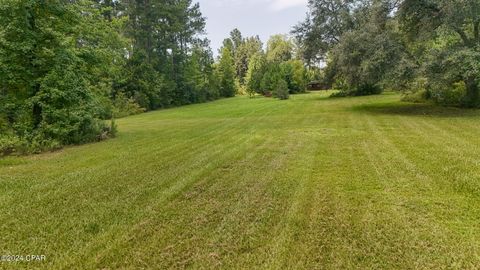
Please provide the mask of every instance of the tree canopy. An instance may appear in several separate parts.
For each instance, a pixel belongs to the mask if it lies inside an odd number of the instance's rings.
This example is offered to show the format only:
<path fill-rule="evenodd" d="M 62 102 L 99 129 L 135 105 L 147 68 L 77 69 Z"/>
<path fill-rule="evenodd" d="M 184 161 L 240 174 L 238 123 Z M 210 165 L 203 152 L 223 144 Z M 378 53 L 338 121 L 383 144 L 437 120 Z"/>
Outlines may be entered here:
<path fill-rule="evenodd" d="M 115 134 L 114 118 L 157 109 L 209 101 L 238 94 L 274 96 L 285 100 L 292 94 L 305 92 L 308 81 L 315 77 L 324 85 L 340 90 L 336 96 L 377 94 L 385 90 L 403 91 L 406 100 L 416 99 L 431 100 L 447 106 L 480 107 L 480 0 L 309 0 L 309 11 L 305 19 L 292 29 L 293 38 L 288 35 L 272 35 L 265 45 L 258 36 L 244 36 L 239 29 L 233 29 L 223 43 L 216 60 L 205 33 L 206 18 L 201 13 L 199 4 L 189 0 L 111 0 L 51 1 L 5 0 L 0 2 L 0 143 L 0 154 L 15 152 L 34 152 L 103 139 Z"/>
<path fill-rule="evenodd" d="M 399 90 L 409 93 L 421 91 L 423 96 L 442 104 L 477 108 L 480 104 L 479 83 L 480 2 L 476 0 L 457 1 L 445 0 L 309 0 L 310 10 L 305 21 L 296 26 L 292 32 L 300 45 L 301 57 L 307 63 L 314 66 L 323 63 L 328 64 L 323 73 L 324 84 L 343 90 L 339 95 L 361 95 L 378 93 L 385 89 Z"/>
<path fill-rule="evenodd" d="M 94 1 L 45 1 L 8 0 L 0 2 L 0 22 L 3 26 L 0 35 L 0 154 L 15 151 L 30 152 L 101 139 L 114 134 L 115 126 L 105 122 L 117 116 L 123 116 L 144 111 L 217 99 L 221 94 L 214 70 L 214 61 L 208 40 L 204 38 L 205 19 L 201 14 L 199 4 L 190 0 Z"/>

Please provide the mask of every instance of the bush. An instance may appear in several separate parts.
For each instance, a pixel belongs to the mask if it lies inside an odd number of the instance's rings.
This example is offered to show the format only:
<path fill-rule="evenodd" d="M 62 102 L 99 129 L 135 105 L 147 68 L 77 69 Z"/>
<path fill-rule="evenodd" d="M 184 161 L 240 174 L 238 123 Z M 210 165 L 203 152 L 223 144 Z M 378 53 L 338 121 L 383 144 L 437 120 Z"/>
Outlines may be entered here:
<path fill-rule="evenodd" d="M 30 122 L 30 133 L 42 146 L 46 141 L 49 146 L 52 140 L 53 145 L 59 144 L 63 145 L 84 143 L 88 142 L 95 141 L 105 127 L 105 122 L 100 119 L 101 109 L 86 80 L 76 72 L 74 66 L 65 66 L 60 63 L 47 74 L 41 82 L 40 91 L 32 98 L 27 101 L 27 105 L 30 109 L 25 110 L 35 112 Z"/>
<path fill-rule="evenodd" d="M 460 48 L 452 46 L 451 47 L 439 48 L 436 47 L 430 50 L 426 60 L 425 75 L 428 80 L 428 89 L 431 94 L 431 99 L 438 104 L 446 106 L 456 106 L 470 108 L 480 107 L 480 92 L 479 87 L 480 79 L 480 53 L 477 49 Z"/>
<path fill-rule="evenodd" d="M 404 93 L 401 99 L 402 101 L 407 102 L 418 103 L 422 103 L 426 102 L 429 96 L 429 92 L 425 89 L 419 89 L 421 90 L 412 91 L 408 91 Z"/>
<path fill-rule="evenodd" d="M 289 99 L 289 94 L 288 83 L 283 79 L 281 79 L 277 81 L 274 92 L 275 97 L 280 99 L 281 100 L 285 100 Z"/>
<path fill-rule="evenodd" d="M 7 131 L 8 126 L 8 122 L 5 117 L 0 114 L 0 134 L 2 134 Z"/>
<path fill-rule="evenodd" d="M 382 88 L 377 85 L 369 84 L 363 84 L 358 86 L 354 92 L 354 96 L 358 96 L 377 95 L 382 93 L 383 92 Z"/>
<path fill-rule="evenodd" d="M 429 99 L 431 98 L 430 91 L 427 90 L 428 85 L 428 81 L 426 78 L 420 77 L 406 83 L 405 86 L 406 91 L 404 91 L 401 100 L 405 102 L 421 103 L 425 102 Z"/>
<path fill-rule="evenodd" d="M 63 144 L 57 140 L 53 139 L 47 139 L 40 135 L 34 137 L 23 142 L 23 147 L 19 149 L 18 148 L 18 153 L 21 154 L 38 154 L 47 151 L 52 151 L 61 149 L 63 146 Z M 22 138 L 23 141 L 26 138 Z"/>
<path fill-rule="evenodd" d="M 146 109 L 141 107 L 137 104 L 133 98 L 127 98 L 126 96 L 123 92 L 119 92 L 116 96 L 114 100 L 114 118 L 120 118 L 128 116 L 142 113 L 146 111 Z"/>
<path fill-rule="evenodd" d="M 460 106 L 464 100 L 467 92 L 465 83 L 463 81 L 455 83 L 450 87 L 436 87 L 436 91 L 432 92 L 432 99 L 437 103 L 441 105 L 448 106 Z"/>
<path fill-rule="evenodd" d="M 15 153 L 19 151 L 22 147 L 23 146 L 22 142 L 19 137 L 13 136 L 2 135 L 1 137 L 0 135 L 0 156 L 10 155 Z"/>

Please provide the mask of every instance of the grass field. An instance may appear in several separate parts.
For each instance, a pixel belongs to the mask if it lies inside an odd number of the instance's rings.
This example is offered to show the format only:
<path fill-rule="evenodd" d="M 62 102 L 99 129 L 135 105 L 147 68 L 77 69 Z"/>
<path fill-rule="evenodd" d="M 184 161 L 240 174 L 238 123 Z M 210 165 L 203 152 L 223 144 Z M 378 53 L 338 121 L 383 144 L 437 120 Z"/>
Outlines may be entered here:
<path fill-rule="evenodd" d="M 441 108 L 399 102 L 396 94 L 360 98 L 330 99 L 324 94 L 297 95 L 286 101 L 242 97 L 144 114 L 119 120 L 119 136 L 111 140 L 36 156 L 0 159 L 0 254 L 45 254 L 45 262 L 0 263 L 0 268 L 94 269 L 184 268 L 295 269 L 480 269 L 480 111 Z"/>

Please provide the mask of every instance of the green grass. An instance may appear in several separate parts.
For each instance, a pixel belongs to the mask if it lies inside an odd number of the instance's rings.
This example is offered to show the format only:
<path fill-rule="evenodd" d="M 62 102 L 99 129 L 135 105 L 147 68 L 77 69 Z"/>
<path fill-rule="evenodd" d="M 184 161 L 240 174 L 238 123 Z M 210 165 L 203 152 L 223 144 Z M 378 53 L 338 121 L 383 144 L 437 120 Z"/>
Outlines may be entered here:
<path fill-rule="evenodd" d="M 289 101 L 260 98 L 251 99 L 242 97 L 144 114 L 119 120 L 119 137 L 104 142 L 65 149 L 54 153 L 0 160 L 0 254 L 46 254 L 45 262 L 0 263 L 0 268 L 94 269 L 184 268 L 297 269 L 480 269 L 480 112 L 401 103 L 396 94 L 369 97 L 329 99 L 323 94 L 294 95 Z"/>

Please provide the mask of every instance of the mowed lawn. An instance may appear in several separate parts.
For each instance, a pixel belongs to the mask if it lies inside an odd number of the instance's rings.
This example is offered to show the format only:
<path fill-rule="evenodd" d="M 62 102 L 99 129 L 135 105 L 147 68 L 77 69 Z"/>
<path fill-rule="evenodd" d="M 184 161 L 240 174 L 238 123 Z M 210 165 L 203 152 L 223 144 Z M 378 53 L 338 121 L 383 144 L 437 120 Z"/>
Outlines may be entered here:
<path fill-rule="evenodd" d="M 241 97 L 149 113 L 118 120 L 119 134 L 117 138 L 99 143 L 67 148 L 58 152 L 26 157 L 0 159 L 0 254 L 45 254 L 44 262 L 0 263 L 1 268 L 89 269 L 183 269 L 476 269 L 480 268 L 480 111 L 442 108 L 398 102 L 401 98 L 395 94 L 357 98 L 329 99 L 326 92 L 293 96 L 289 101 Z"/>

